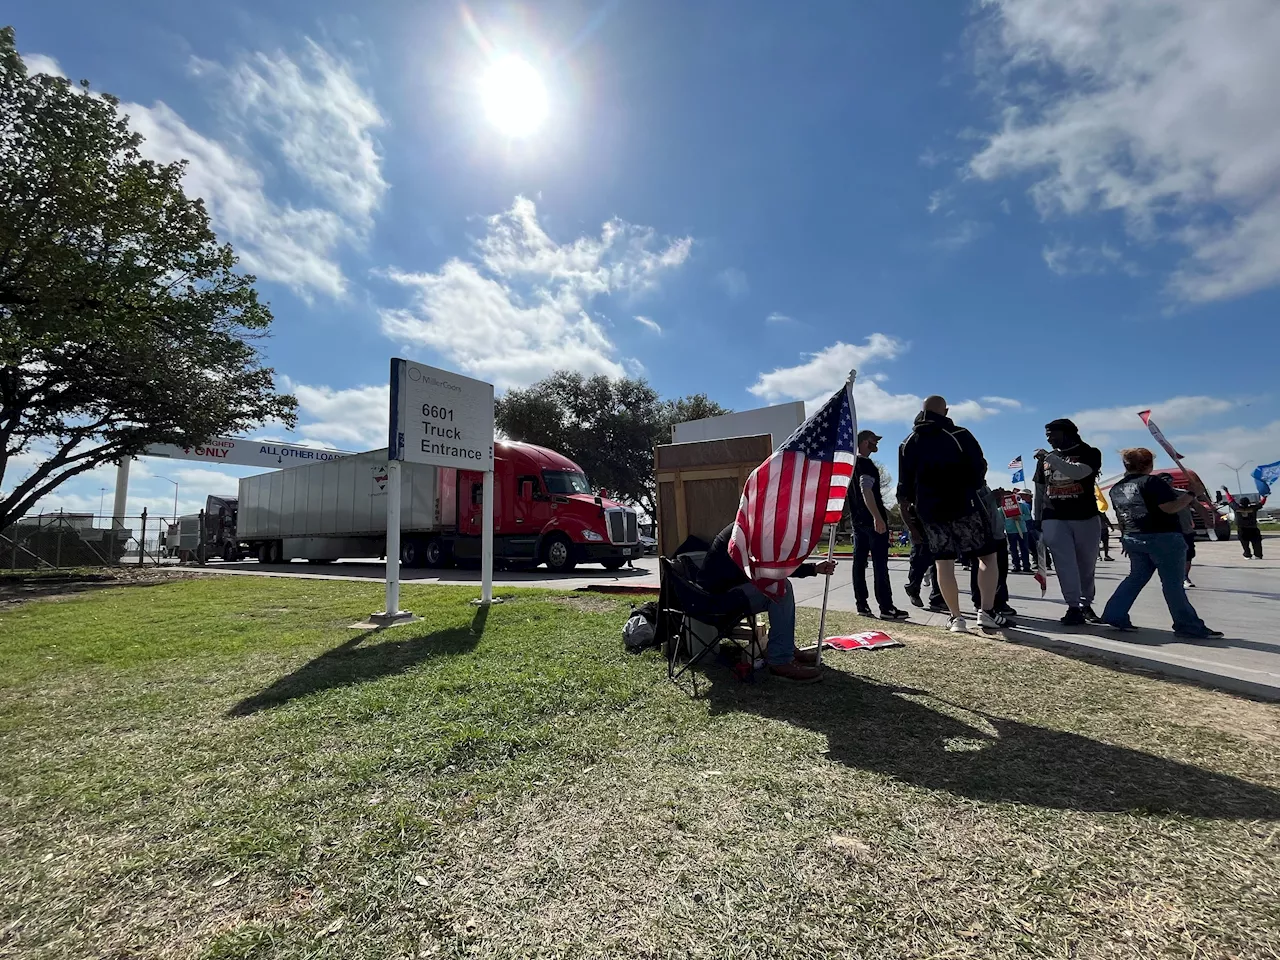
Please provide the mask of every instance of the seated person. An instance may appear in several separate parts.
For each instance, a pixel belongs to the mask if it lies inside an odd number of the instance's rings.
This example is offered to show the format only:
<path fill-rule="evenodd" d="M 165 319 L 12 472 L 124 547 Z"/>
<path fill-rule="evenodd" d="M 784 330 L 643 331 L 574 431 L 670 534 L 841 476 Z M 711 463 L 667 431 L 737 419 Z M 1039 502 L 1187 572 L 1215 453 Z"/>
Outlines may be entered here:
<path fill-rule="evenodd" d="M 698 579 L 699 585 L 710 593 L 717 594 L 738 591 L 744 595 L 753 614 L 768 613 L 769 627 L 766 660 L 771 674 L 797 682 L 814 682 L 821 679 L 822 674 L 816 666 L 817 649 L 797 651 L 795 643 L 795 607 L 794 594 L 789 581 L 783 581 L 783 594 L 775 600 L 768 597 L 754 585 L 728 551 L 735 526 L 731 523 L 716 536 L 704 559 Z M 834 559 L 817 563 L 803 563 L 792 576 L 801 577 L 832 574 L 836 567 Z"/>

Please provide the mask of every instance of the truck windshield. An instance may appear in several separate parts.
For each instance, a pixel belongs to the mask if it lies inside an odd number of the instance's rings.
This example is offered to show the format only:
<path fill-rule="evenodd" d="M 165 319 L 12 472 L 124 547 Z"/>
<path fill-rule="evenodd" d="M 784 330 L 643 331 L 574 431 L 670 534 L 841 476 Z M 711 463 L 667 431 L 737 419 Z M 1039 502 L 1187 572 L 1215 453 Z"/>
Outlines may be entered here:
<path fill-rule="evenodd" d="M 572 471 L 543 471 L 543 479 L 549 495 L 590 494 L 590 489 L 587 479 L 583 473 Z"/>

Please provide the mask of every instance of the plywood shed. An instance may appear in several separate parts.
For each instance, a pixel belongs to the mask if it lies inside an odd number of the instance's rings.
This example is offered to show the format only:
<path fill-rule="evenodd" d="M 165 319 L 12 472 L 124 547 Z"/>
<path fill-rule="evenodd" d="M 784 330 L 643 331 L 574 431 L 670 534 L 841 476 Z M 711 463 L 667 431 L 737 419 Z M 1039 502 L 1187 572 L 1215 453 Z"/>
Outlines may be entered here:
<path fill-rule="evenodd" d="M 658 488 L 658 532 L 660 553 L 668 556 L 691 534 L 710 542 L 736 516 L 745 483 L 751 472 L 773 454 L 771 435 L 760 435 L 655 446 L 655 475 Z"/>

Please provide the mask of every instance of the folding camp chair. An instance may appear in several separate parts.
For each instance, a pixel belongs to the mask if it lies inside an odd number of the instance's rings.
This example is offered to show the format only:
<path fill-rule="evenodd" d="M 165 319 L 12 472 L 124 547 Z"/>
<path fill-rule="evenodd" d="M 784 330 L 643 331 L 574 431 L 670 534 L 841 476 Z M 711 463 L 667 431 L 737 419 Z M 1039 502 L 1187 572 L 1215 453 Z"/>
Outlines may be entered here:
<path fill-rule="evenodd" d="M 668 661 L 668 678 L 674 682 L 714 651 L 719 652 L 722 641 L 727 641 L 738 649 L 742 661 L 753 665 L 756 655 L 756 614 L 751 610 L 749 599 L 743 592 L 736 590 L 721 594 L 711 594 L 696 583 L 698 563 L 686 554 L 672 559 L 660 557 L 660 591 L 657 626 Z M 677 669 L 677 661 L 685 651 L 689 659 Z M 693 620 L 705 628 L 696 630 Z M 695 696 L 697 691 L 696 675 L 694 681 Z"/>

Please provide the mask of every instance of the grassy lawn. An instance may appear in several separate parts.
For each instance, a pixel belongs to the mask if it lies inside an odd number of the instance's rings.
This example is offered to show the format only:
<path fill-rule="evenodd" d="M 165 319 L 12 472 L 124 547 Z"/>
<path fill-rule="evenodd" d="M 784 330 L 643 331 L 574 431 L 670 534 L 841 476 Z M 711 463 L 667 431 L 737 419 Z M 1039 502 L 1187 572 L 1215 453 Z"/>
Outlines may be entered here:
<path fill-rule="evenodd" d="M 712 670 L 709 690 L 697 701 L 668 683 L 660 657 L 622 653 L 623 600 L 526 591 L 478 616 L 466 588 L 405 588 L 405 603 L 426 621 L 374 635 L 346 627 L 380 604 L 374 584 L 212 576 L 0 605 L 0 956 L 8 958 L 525 957 L 1276 957 L 1280 948 L 1280 709 L 988 639 L 906 628 L 901 650 L 831 656 L 826 683 L 741 685 Z M 813 636 L 816 616 L 802 610 L 800 632 Z M 857 617 L 835 616 L 835 629 L 858 627 Z"/>

